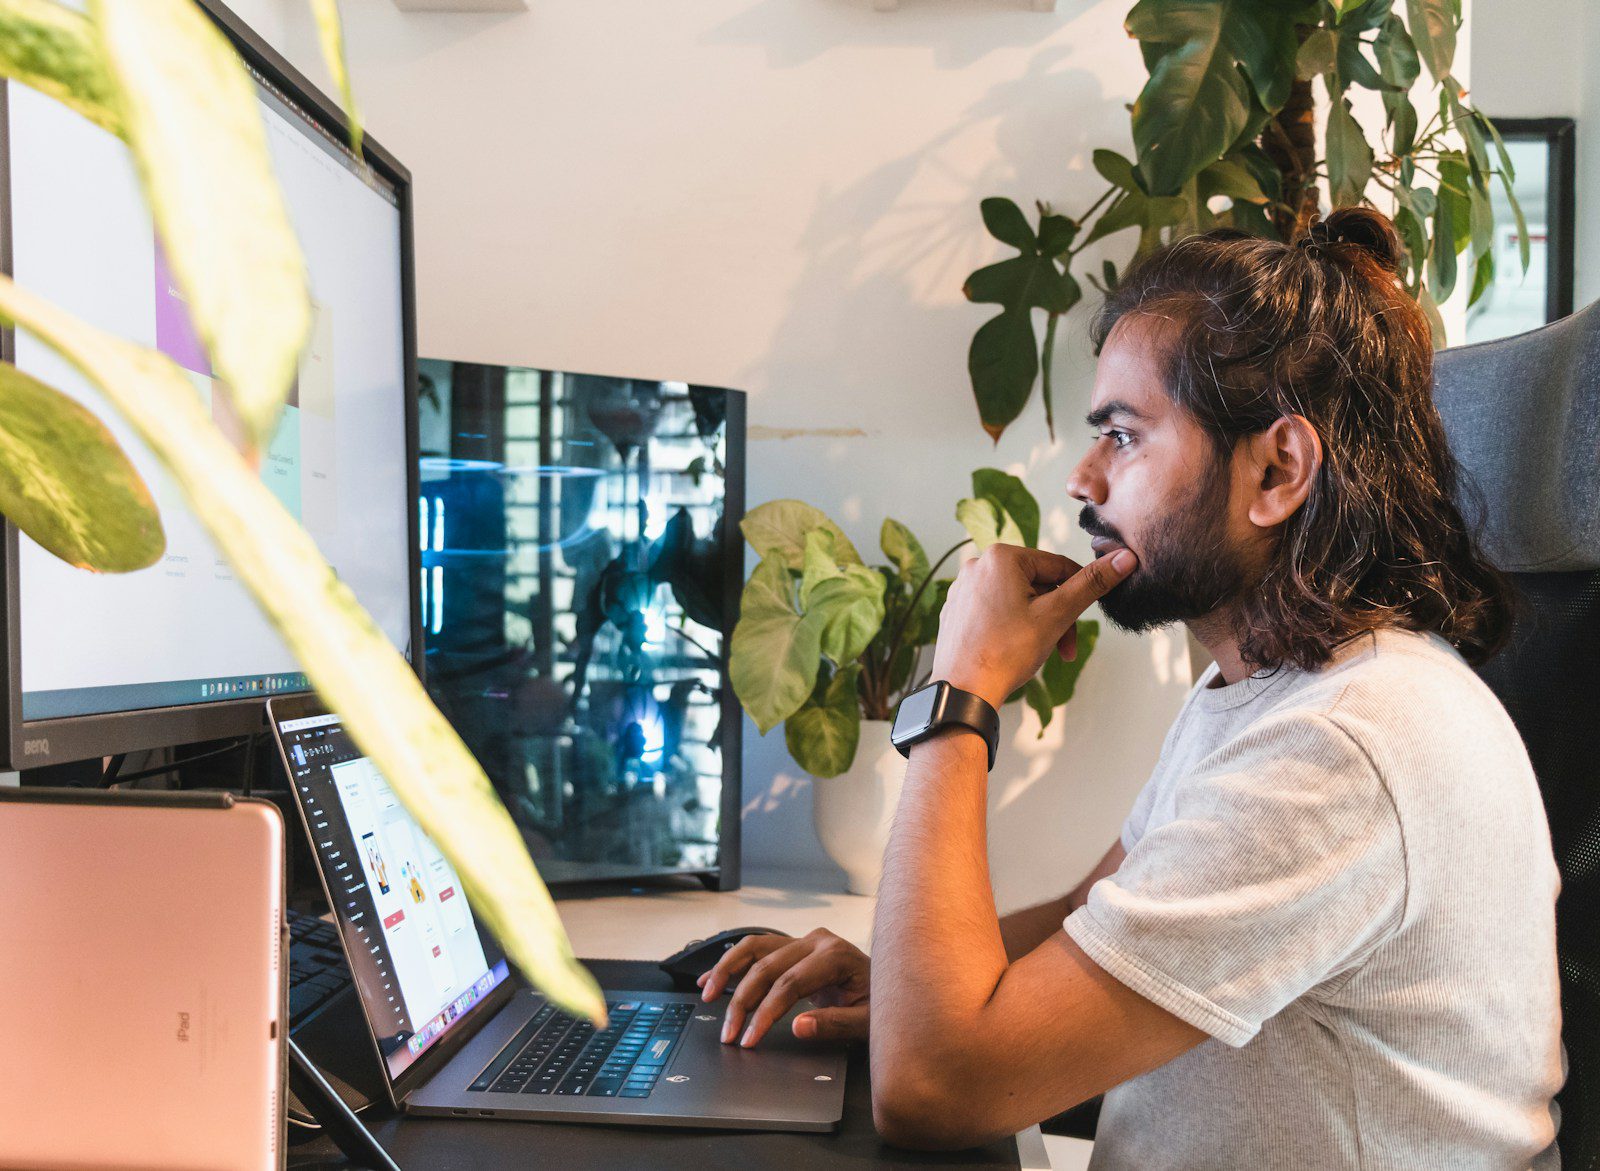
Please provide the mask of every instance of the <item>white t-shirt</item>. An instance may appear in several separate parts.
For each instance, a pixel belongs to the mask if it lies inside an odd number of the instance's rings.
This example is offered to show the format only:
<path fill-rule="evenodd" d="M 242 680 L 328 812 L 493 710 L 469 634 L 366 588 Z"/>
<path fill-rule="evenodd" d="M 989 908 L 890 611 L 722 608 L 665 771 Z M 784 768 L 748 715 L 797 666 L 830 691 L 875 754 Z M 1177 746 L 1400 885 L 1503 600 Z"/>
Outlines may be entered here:
<path fill-rule="evenodd" d="M 1214 664 L 1190 694 L 1122 831 L 1127 857 L 1116 873 L 1098 882 L 1064 928 L 1096 963 L 1138 993 L 1212 1036 L 1188 1053 L 1107 1093 L 1091 1171 L 1294 1169 L 1516 1169 L 1557 1167 L 1555 1094 L 1564 1080 L 1554 918 L 1558 879 L 1544 810 L 1525 748 L 1502 706 L 1447 642 L 1437 636 L 1386 630 L 1348 642 L 1319 672 L 1284 669 L 1220 687 Z"/>

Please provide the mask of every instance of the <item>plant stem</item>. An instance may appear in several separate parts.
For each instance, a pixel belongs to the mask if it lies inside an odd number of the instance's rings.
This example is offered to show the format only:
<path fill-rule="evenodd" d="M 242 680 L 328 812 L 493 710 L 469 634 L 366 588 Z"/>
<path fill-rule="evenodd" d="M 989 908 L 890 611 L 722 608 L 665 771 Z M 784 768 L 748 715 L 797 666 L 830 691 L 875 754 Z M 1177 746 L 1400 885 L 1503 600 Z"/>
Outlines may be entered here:
<path fill-rule="evenodd" d="M 905 610 L 902 614 L 889 641 L 888 661 L 891 665 L 901 645 L 901 636 L 908 621 L 922 595 L 941 567 L 952 555 L 971 541 L 970 537 L 955 544 L 942 555 L 919 584 Z"/>

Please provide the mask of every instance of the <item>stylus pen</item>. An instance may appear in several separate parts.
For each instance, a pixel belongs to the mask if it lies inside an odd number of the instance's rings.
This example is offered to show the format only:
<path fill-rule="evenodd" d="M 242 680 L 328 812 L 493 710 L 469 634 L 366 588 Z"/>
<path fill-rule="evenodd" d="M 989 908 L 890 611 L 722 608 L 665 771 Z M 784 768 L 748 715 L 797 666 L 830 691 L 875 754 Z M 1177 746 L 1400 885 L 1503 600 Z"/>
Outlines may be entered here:
<path fill-rule="evenodd" d="M 336 1145 L 354 1165 L 379 1171 L 400 1171 L 397 1165 L 291 1038 L 288 1043 L 291 1062 L 290 1073 L 291 1089 L 311 1114 L 320 1122 Z"/>

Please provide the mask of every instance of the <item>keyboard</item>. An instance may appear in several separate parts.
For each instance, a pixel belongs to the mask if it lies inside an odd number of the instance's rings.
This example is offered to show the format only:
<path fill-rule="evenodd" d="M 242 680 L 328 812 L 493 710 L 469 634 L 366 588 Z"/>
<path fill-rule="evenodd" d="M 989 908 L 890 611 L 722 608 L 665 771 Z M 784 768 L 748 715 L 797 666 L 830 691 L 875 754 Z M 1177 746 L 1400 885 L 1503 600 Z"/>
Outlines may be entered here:
<path fill-rule="evenodd" d="M 632 1098 L 648 1098 L 672 1056 L 695 1005 L 631 1001 L 607 1002 L 608 1027 L 597 1032 L 590 1022 L 573 1019 L 546 1004 L 499 1052 L 471 1085 L 470 1091 Z"/>
<path fill-rule="evenodd" d="M 291 934 L 289 1004 L 291 1032 L 351 984 L 352 980 L 334 925 L 312 914 L 290 910 L 287 917 Z"/>

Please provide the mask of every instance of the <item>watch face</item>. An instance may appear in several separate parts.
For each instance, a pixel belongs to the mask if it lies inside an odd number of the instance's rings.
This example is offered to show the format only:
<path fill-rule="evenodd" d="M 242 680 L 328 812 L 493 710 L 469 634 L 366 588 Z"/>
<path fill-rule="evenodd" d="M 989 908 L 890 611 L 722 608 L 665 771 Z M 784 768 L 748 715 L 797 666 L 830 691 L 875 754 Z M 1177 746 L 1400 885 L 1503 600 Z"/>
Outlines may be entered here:
<path fill-rule="evenodd" d="M 919 733 L 927 729 L 931 721 L 940 692 L 939 684 L 935 683 L 916 691 L 902 700 L 894 721 L 892 737 L 898 739 Z"/>

